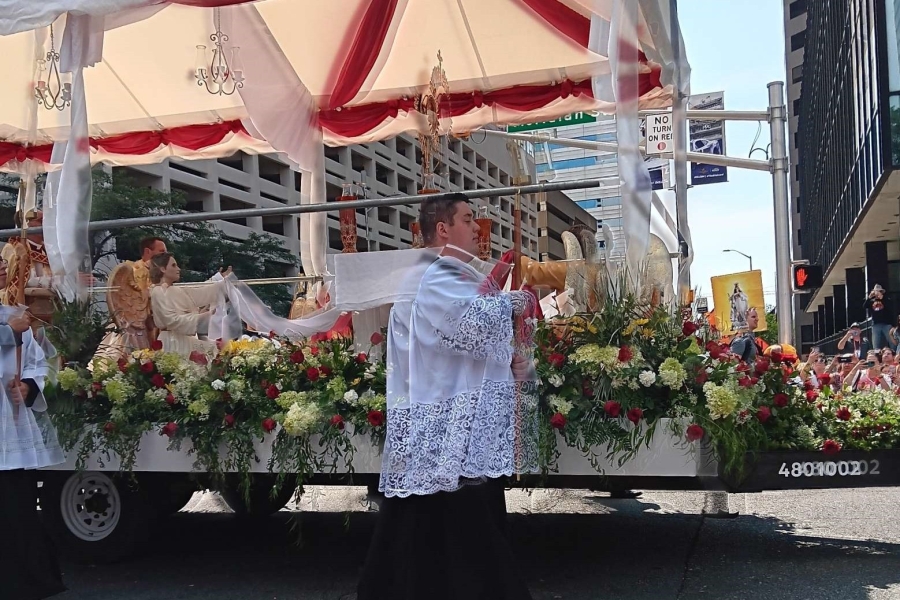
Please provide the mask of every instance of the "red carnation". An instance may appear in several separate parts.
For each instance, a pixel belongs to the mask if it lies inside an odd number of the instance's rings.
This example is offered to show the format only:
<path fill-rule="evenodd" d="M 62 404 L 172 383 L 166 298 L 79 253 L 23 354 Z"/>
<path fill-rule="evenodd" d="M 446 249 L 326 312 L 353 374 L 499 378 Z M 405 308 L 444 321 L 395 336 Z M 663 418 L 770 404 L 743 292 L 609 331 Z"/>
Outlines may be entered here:
<path fill-rule="evenodd" d="M 289 359 L 291 363 L 296 364 L 304 363 L 305 357 L 301 350 L 296 350 L 290 354 Z"/>
<path fill-rule="evenodd" d="M 163 426 L 160 433 L 169 437 L 173 437 L 178 430 L 178 425 L 174 422 L 169 422 Z"/>
<path fill-rule="evenodd" d="M 199 365 L 204 366 L 208 364 L 208 358 L 205 354 L 198 351 L 192 351 L 189 356 L 189 360 L 194 363 Z"/>
<path fill-rule="evenodd" d="M 331 376 L 333 372 L 331 368 L 327 366 L 321 366 L 319 369 L 320 375 L 324 377 L 329 377 Z"/>
<path fill-rule="evenodd" d="M 313 356 L 317 356 L 319 353 L 319 347 L 314 345 L 309 347 L 309 351 Z"/>
<path fill-rule="evenodd" d="M 632 408 L 627 411 L 626 416 L 630 422 L 631 420 L 636 426 L 643 417 L 643 410 L 639 408 Z"/>
<path fill-rule="evenodd" d="M 151 379 L 151 383 L 158 388 L 162 388 L 166 387 L 166 383 L 165 379 L 161 374 L 157 373 L 158 374 L 153 375 Z"/>
<path fill-rule="evenodd" d="M 367 419 L 370 425 L 374 427 L 381 427 L 384 423 L 384 413 L 379 410 L 370 410 L 367 415 Z"/>
<path fill-rule="evenodd" d="M 171 406 L 177 403 L 177 401 L 173 394 L 169 393 L 166 397 L 166 402 Z"/>
<path fill-rule="evenodd" d="M 619 417 L 621 413 L 621 403 L 614 401 L 610 400 L 604 403 L 604 410 L 610 417 L 615 418 Z"/>
<path fill-rule="evenodd" d="M 306 371 L 306 375 L 308 379 L 312 382 L 318 381 L 320 373 L 318 369 L 314 367 L 309 367 Z"/>
<path fill-rule="evenodd" d="M 228 427 L 233 427 L 235 423 L 235 418 L 234 416 L 230 414 L 226 414 L 224 417 L 223 421 L 225 426 Z"/>
<path fill-rule="evenodd" d="M 266 388 L 266 394 L 267 398 L 274 400 L 280 395 L 280 391 L 276 385 L 272 384 Z"/>
<path fill-rule="evenodd" d="M 685 337 L 692 335 L 698 331 L 698 326 L 694 323 L 690 321 L 687 321 L 683 323 L 682 332 Z"/>
<path fill-rule="evenodd" d="M 128 367 L 128 363 L 124 358 L 120 358 L 117 363 L 119 371 L 124 373 L 126 372 Z"/>
<path fill-rule="evenodd" d="M 757 359 L 755 366 L 755 373 L 758 375 L 762 375 L 768 371 L 770 367 L 770 363 L 768 359 L 764 357 L 761 357 Z"/>
<path fill-rule="evenodd" d="M 561 430 L 566 426 L 566 420 L 565 416 L 558 412 L 551 417 L 550 421 L 551 427 Z"/>
<path fill-rule="evenodd" d="M 771 416 L 771 409 L 766 406 L 760 406 L 757 412 L 757 418 L 761 423 L 765 423 Z"/>
<path fill-rule="evenodd" d="M 823 373 L 823 374 L 817 377 L 820 386 L 826 386 L 830 385 L 831 381 L 831 377 L 828 373 Z"/>
<path fill-rule="evenodd" d="M 720 344 L 713 341 L 711 341 L 706 344 L 706 350 L 709 354 L 711 358 L 716 360 L 720 359 L 723 353 Z"/>
<path fill-rule="evenodd" d="M 625 345 L 619 349 L 618 358 L 619 362 L 627 362 L 631 360 L 634 355 L 632 351 L 629 346 Z"/>
<path fill-rule="evenodd" d="M 701 386 L 707 382 L 708 378 L 708 374 L 706 370 L 701 369 L 695 377 L 695 382 Z"/>
<path fill-rule="evenodd" d="M 704 429 L 700 425 L 696 424 L 691 424 L 686 431 L 686 437 L 689 442 L 694 442 L 702 439 L 705 433 Z"/>
<path fill-rule="evenodd" d="M 111 422 L 107 422 L 104 426 L 103 430 L 107 433 L 112 433 L 115 429 L 116 428 L 115 424 Z"/>
<path fill-rule="evenodd" d="M 775 406 L 779 408 L 783 408 L 787 406 L 789 402 L 789 398 L 787 394 L 779 393 L 774 396 L 773 402 Z"/>
<path fill-rule="evenodd" d="M 566 361 L 566 355 L 559 353 L 553 353 L 548 357 L 548 361 L 550 365 L 557 369 L 562 368 Z"/>
<path fill-rule="evenodd" d="M 150 348 L 153 351 L 161 351 L 163 348 L 163 344 L 160 340 L 156 340 L 151 343 Z"/>
<path fill-rule="evenodd" d="M 835 413 L 836 417 L 840 420 L 847 421 L 851 420 L 852 414 L 848 407 L 841 407 Z"/>
<path fill-rule="evenodd" d="M 342 415 L 336 414 L 330 419 L 330 424 L 340 430 L 344 430 L 344 421 Z"/>
<path fill-rule="evenodd" d="M 155 364 L 151 361 L 141 364 L 140 369 L 143 373 L 148 374 L 152 373 L 155 369 Z"/>
<path fill-rule="evenodd" d="M 368 361 L 368 357 L 366 353 L 359 353 L 356 358 L 357 363 L 358 363 L 362 364 L 367 362 Z"/>
<path fill-rule="evenodd" d="M 823 444 L 822 451 L 826 454 L 831 455 L 836 454 L 841 451 L 842 447 L 840 443 L 830 439 L 827 439 Z"/>
<path fill-rule="evenodd" d="M 748 388 L 753 386 L 753 382 L 752 378 L 745 376 L 738 380 L 738 383 L 741 387 Z"/>
<path fill-rule="evenodd" d="M 276 426 L 276 421 L 271 418 L 267 418 L 262 421 L 261 426 L 265 432 L 270 432 L 274 430 Z"/>
<path fill-rule="evenodd" d="M 371 335 L 370 340 L 371 344 L 376 346 L 382 344 L 384 340 L 384 336 L 379 332 L 376 331 Z"/>
<path fill-rule="evenodd" d="M 819 393 L 817 390 L 808 390 L 806 393 L 806 397 L 808 402 L 811 403 L 815 402 L 818 399 Z"/>

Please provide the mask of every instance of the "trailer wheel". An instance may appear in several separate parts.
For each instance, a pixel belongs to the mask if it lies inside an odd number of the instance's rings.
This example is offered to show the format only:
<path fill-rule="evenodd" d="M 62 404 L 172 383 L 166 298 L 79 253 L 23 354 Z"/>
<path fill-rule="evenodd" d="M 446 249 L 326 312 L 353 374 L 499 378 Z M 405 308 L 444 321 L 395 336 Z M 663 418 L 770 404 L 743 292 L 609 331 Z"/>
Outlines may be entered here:
<path fill-rule="evenodd" d="M 274 497 L 271 493 L 276 481 L 276 475 L 257 474 L 252 476 L 252 480 L 249 494 L 250 498 L 249 507 L 245 500 L 237 483 L 230 481 L 219 490 L 223 498 L 228 505 L 238 516 L 251 517 L 266 517 L 284 508 L 293 496 L 297 486 L 296 476 L 291 475 L 287 476 L 283 484 Z"/>
<path fill-rule="evenodd" d="M 149 533 L 150 525 L 155 514 L 145 494 L 140 489 L 131 489 L 127 480 L 123 478 L 112 478 L 103 472 L 55 473 L 45 478 L 40 494 L 42 515 L 49 531 L 62 551 L 78 564 L 104 564 L 116 562 L 132 555 Z"/>

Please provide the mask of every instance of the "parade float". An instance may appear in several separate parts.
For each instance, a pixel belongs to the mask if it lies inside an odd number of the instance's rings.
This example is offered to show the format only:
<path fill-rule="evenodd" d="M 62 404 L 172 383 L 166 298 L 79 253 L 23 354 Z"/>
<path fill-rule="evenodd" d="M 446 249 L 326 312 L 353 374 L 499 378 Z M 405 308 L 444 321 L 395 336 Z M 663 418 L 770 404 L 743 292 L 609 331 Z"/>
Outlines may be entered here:
<path fill-rule="evenodd" d="M 79 278 L 90 209 L 90 167 L 99 163 L 123 165 L 228 156 L 236 152 L 281 152 L 302 174 L 302 206 L 258 210 L 261 215 L 300 213 L 303 272 L 320 283 L 311 295 L 297 300 L 289 325 L 272 332 L 256 323 L 251 334 L 224 342 L 214 355 L 173 356 L 154 346 L 122 357 L 70 362 L 57 376 L 54 419 L 69 460 L 46 474 L 42 490 L 43 512 L 65 547 L 89 561 L 113 560 L 126 555 L 148 531 L 151 517 L 179 510 L 197 488 L 216 486 L 238 512 L 265 513 L 280 509 L 304 483 L 373 484 L 380 470 L 379 445 L 384 433 L 384 368 L 380 361 L 385 309 L 398 295 L 383 282 L 395 282 L 418 250 L 326 256 L 325 210 L 340 210 L 344 247 L 355 247 L 355 208 L 370 206 L 348 190 L 338 207 L 325 205 L 323 146 L 375 142 L 410 130 L 419 133 L 425 193 L 435 192 L 430 162 L 439 158 L 442 137 L 488 126 L 549 120 L 584 109 L 617 113 L 620 170 L 635 169 L 621 181 L 628 251 L 625 269 L 618 272 L 579 231 L 568 237 L 569 260 L 562 265 L 519 262 L 515 279 L 555 292 L 557 315 L 538 323 L 536 359 L 541 382 L 541 470 L 513 484 L 586 488 L 761 489 L 765 487 L 824 487 L 896 484 L 896 473 L 878 451 L 895 451 L 900 410 L 892 394 L 817 394 L 787 384 L 791 373 L 777 355 L 750 366 L 734 362 L 710 330 L 684 314 L 684 290 L 674 293 L 670 242 L 655 262 L 649 222 L 651 196 L 637 138 L 639 109 L 664 109 L 689 92 L 682 43 L 668 2 L 497 0 L 471 2 L 360 0 L 350 3 L 212 0 L 129 0 L 114 8 L 98 0 L 19 2 L 12 19 L 0 16 L 0 47 L 11 58 L 0 69 L 8 85 L 0 113 L 0 169 L 23 177 L 22 212 L 34 208 L 34 176 L 46 172 L 44 231 L 57 294 L 71 303 L 82 294 Z M 535 192 L 550 186 L 520 186 L 513 190 L 477 190 L 471 197 Z M 221 214 L 159 216 L 160 223 L 219 218 Z M 351 314 L 352 336 L 335 334 L 335 323 Z M 416 204 L 416 197 L 380 201 Z M 685 220 L 677 233 L 689 241 Z"/>

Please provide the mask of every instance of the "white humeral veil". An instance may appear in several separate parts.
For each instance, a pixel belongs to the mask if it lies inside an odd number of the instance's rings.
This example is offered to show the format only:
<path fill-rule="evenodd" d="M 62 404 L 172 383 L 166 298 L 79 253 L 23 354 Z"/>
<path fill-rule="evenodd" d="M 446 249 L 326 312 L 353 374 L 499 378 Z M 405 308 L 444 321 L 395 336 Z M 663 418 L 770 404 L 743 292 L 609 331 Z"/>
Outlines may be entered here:
<path fill-rule="evenodd" d="M 453 491 L 470 482 L 537 470 L 537 385 L 534 373 L 524 381 L 516 381 L 510 366 L 516 352 L 532 357 L 530 336 L 516 344 L 514 319 L 534 307 L 534 297 L 525 292 L 502 292 L 482 270 L 486 265 L 467 256 L 457 249 L 445 248 L 408 274 L 410 279 L 419 281 L 417 295 L 410 301 L 397 301 L 392 309 L 388 337 L 387 429 L 379 489 L 387 496 L 425 495 L 443 491 Z"/>
<path fill-rule="evenodd" d="M 65 458 L 47 411 L 48 407 L 43 391 L 50 369 L 43 350 L 32 334 L 30 329 L 22 333 L 21 379 L 33 379 L 40 391 L 32 407 L 26 407 L 24 402 L 16 402 L 13 396 L 19 393 L 9 388 L 15 377 L 18 367 L 15 348 L 11 346 L 0 346 L 0 417 L 0 470 L 35 469 L 62 463 Z M 0 307 L 0 323 L 4 323 L 17 312 L 24 310 L 13 307 Z"/>

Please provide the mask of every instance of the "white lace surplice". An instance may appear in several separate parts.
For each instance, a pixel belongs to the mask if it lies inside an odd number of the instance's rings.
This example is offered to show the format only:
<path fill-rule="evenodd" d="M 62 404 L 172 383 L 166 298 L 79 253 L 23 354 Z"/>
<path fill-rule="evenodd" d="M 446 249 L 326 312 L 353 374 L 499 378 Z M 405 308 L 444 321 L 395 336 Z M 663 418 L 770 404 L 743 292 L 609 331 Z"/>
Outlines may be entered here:
<path fill-rule="evenodd" d="M 379 489 L 387 496 L 409 496 L 456 490 L 470 481 L 536 471 L 537 464 L 537 387 L 535 381 L 515 382 L 510 365 L 515 351 L 513 341 L 513 319 L 533 298 L 521 292 L 504 293 L 486 284 L 484 275 L 468 264 L 451 257 L 439 257 L 426 269 L 415 301 L 396 303 L 392 309 L 388 340 L 388 394 L 387 431 Z M 531 352 L 530 346 L 518 351 Z"/>
<path fill-rule="evenodd" d="M 40 345 L 29 330 L 23 333 L 21 379 L 34 379 L 40 391 L 32 407 L 27 407 L 22 403 L 15 403 L 10 397 L 9 385 L 15 377 L 17 366 L 16 352 L 13 346 L 0 346 L 0 423 L 0 470 L 25 469 L 39 468 L 62 463 L 65 458 L 47 412 L 47 402 L 43 395 L 44 384 L 49 372 L 49 366 Z"/>

